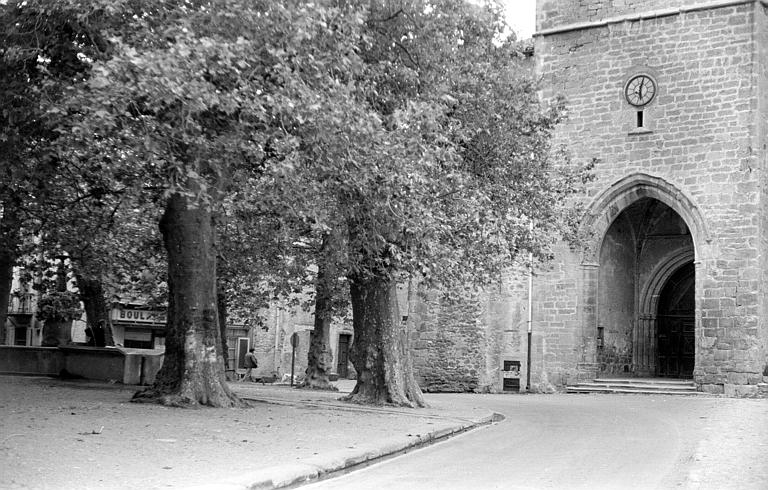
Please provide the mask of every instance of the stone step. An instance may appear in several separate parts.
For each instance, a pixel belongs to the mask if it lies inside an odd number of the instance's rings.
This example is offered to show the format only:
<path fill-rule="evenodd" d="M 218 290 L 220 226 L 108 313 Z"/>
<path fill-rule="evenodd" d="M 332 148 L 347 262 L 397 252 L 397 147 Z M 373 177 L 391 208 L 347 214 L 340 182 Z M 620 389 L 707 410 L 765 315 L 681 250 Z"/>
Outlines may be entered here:
<path fill-rule="evenodd" d="M 566 391 L 570 393 L 637 393 L 683 395 L 698 395 L 695 384 L 691 380 L 647 378 L 598 378 L 589 382 L 580 382 L 574 385 L 567 386 Z"/>
<path fill-rule="evenodd" d="M 685 387 L 648 385 L 630 384 L 607 384 L 585 383 L 579 383 L 575 385 L 571 385 L 567 388 L 585 389 L 616 390 L 626 390 L 642 392 L 660 392 L 658 391 L 681 393 L 695 393 L 696 389 L 695 386 Z"/>
<path fill-rule="evenodd" d="M 592 381 L 599 383 L 610 383 L 633 384 L 644 384 L 667 385 L 676 385 L 695 386 L 693 381 L 685 379 L 663 378 L 607 378 L 597 378 Z"/>
<path fill-rule="evenodd" d="M 617 394 L 643 394 L 666 395 L 690 395 L 694 396 L 703 395 L 703 393 L 697 391 L 681 390 L 650 390 L 639 388 L 604 387 L 597 386 L 566 386 L 566 393 L 604 393 L 608 394 L 612 393 Z"/>
<path fill-rule="evenodd" d="M 589 386 L 612 387 L 647 389 L 657 389 L 674 391 L 687 390 L 696 391 L 696 386 L 692 383 L 683 385 L 681 384 L 666 384 L 644 383 L 605 382 L 599 382 L 587 382 L 577 383 L 577 386 Z"/>

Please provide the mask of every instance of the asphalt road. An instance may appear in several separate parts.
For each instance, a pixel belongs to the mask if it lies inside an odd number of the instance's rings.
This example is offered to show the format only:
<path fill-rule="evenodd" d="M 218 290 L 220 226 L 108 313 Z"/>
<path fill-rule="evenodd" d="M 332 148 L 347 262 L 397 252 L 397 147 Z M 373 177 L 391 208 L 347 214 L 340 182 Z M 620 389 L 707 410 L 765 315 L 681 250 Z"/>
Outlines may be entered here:
<path fill-rule="evenodd" d="M 709 397 L 682 397 L 647 395 L 441 395 L 455 398 L 455 403 L 475 403 L 505 415 L 504 421 L 366 468 L 304 487 L 312 490 L 329 489 L 611 489 L 768 489 L 768 400 L 744 400 Z"/>

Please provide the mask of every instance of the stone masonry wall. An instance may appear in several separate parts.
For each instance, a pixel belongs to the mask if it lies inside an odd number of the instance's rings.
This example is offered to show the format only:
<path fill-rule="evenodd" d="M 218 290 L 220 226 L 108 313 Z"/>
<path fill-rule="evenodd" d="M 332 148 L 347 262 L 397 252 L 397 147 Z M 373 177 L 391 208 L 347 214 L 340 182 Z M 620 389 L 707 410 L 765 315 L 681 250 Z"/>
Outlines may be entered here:
<path fill-rule="evenodd" d="M 704 390 L 716 392 L 731 391 L 746 395 L 757 382 L 765 360 L 765 329 L 760 320 L 765 262 L 761 226 L 765 224 L 760 191 L 763 179 L 759 145 L 755 142 L 758 103 L 756 70 L 755 19 L 758 3 L 745 4 L 537 37 L 536 45 L 537 70 L 542 77 L 544 100 L 563 94 L 568 101 L 570 118 L 558 131 L 558 141 L 568 146 L 577 160 L 597 159 L 597 179 L 591 186 L 593 196 L 628 174 L 642 173 L 662 178 L 688 197 L 704 218 L 707 237 L 695 244 L 697 260 L 697 346 L 695 379 Z M 657 99 L 644 108 L 646 123 L 642 131 L 635 128 L 636 110 L 627 104 L 622 93 L 628 79 L 638 72 L 650 73 L 658 83 Z M 564 308 L 565 315 L 542 315 L 542 331 L 564 333 L 549 340 L 547 348 L 563 353 L 565 360 L 576 345 L 571 328 L 562 330 L 574 317 L 574 311 Z M 539 2 L 539 19 L 549 18 L 550 26 L 585 16 L 581 1 L 579 9 L 566 14 L 565 7 L 574 2 L 546 1 Z M 554 286 L 569 290 L 580 275 L 577 267 L 555 268 L 548 274 Z M 562 358 L 545 356 L 544 373 L 563 372 Z M 557 301 L 561 306 L 577 304 L 578 291 L 567 291 Z M 635 2 L 589 2 L 617 6 Z M 559 7 L 560 17 L 552 13 Z M 678 2 L 664 2 L 668 7 Z"/>
<path fill-rule="evenodd" d="M 760 117 L 757 122 L 756 141 L 754 147 L 759 149 L 759 157 L 761 200 L 760 240 L 761 258 L 760 318 L 761 336 L 763 340 L 763 349 L 766 356 L 763 375 L 768 378 L 768 171 L 768 118 L 768 7 L 759 5 L 756 9 L 756 41 L 758 45 L 758 57 L 757 84 L 759 92 L 758 102 L 759 106 L 758 112 Z"/>
<path fill-rule="evenodd" d="M 527 319 L 527 277 L 524 272 L 507 277 L 500 288 L 479 291 L 468 288 L 453 294 L 451 299 L 446 299 L 439 291 L 426 294 L 412 295 L 409 322 L 411 329 L 411 346 L 414 366 L 419 384 L 425 391 L 472 392 L 502 392 L 501 370 L 505 359 L 521 363 L 520 386 L 524 390 Z"/>
<path fill-rule="evenodd" d="M 580 302 L 580 292 L 583 287 L 579 259 L 566 245 L 560 245 L 556 250 L 557 260 L 546 264 L 537 269 L 533 284 L 533 340 L 531 377 L 532 391 L 549 392 L 579 378 L 578 365 L 585 360 Z"/>
<path fill-rule="evenodd" d="M 643 14 L 652 12 L 709 3 L 705 0 L 539 0 L 537 16 L 537 30 L 543 30 L 566 25 L 598 21 L 628 15 Z"/>
<path fill-rule="evenodd" d="M 438 293 L 431 293 L 431 297 L 417 307 L 418 320 L 412 342 L 414 361 L 419 383 L 425 391 L 442 391 L 461 392 L 478 390 L 483 358 L 483 347 L 486 343 L 483 330 L 479 328 L 478 321 L 481 314 L 481 304 L 477 293 L 469 292 L 460 300 L 450 303 L 442 299 Z"/>
<path fill-rule="evenodd" d="M 597 350 L 597 360 L 600 374 L 618 374 L 629 373 L 633 362 L 633 331 L 636 314 L 634 278 L 636 274 L 635 254 L 637 249 L 637 244 L 631 231 L 632 227 L 628 217 L 621 215 L 609 230 L 601 247 L 599 279 L 600 286 L 598 297 L 600 308 L 597 327 L 603 331 L 603 343 Z"/>

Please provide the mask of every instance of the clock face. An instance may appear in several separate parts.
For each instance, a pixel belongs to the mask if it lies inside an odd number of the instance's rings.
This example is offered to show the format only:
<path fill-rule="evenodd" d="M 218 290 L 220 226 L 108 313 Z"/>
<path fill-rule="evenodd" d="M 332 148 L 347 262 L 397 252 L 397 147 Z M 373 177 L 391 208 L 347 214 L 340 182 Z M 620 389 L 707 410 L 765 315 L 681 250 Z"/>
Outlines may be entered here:
<path fill-rule="evenodd" d="M 625 89 L 625 96 L 628 102 L 634 106 L 643 106 L 651 102 L 656 94 L 656 84 L 648 75 L 637 75 L 628 82 Z"/>

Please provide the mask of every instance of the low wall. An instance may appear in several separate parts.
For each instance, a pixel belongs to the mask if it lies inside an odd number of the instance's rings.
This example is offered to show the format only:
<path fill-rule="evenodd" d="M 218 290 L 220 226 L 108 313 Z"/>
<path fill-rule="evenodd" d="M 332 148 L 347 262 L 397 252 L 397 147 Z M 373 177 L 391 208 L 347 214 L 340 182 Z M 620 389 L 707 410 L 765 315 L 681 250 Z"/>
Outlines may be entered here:
<path fill-rule="evenodd" d="M 124 376 L 125 354 L 118 349 L 114 348 L 103 348 L 83 346 L 60 346 L 58 347 L 64 354 L 64 368 L 69 374 L 88 379 L 110 381 L 122 381 Z"/>
<path fill-rule="evenodd" d="M 0 346 L 0 373 L 7 374 L 51 376 L 59 376 L 65 371 L 68 376 L 97 380 L 119 382 L 130 385 L 151 384 L 160 368 L 164 357 L 162 351 L 115 348 L 100 348 L 85 346 L 70 345 L 53 347 Z"/>
<path fill-rule="evenodd" d="M 8 374 L 33 375 L 58 376 L 61 370 L 65 368 L 64 353 L 56 347 L 32 347 L 0 346 L 0 373 Z"/>
<path fill-rule="evenodd" d="M 125 362 L 123 383 L 131 385 L 145 385 L 153 383 L 157 373 L 160 369 L 163 363 L 164 355 L 162 351 L 158 351 L 124 350 L 125 356 Z"/>

